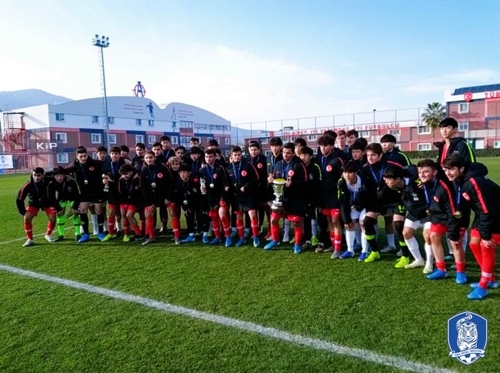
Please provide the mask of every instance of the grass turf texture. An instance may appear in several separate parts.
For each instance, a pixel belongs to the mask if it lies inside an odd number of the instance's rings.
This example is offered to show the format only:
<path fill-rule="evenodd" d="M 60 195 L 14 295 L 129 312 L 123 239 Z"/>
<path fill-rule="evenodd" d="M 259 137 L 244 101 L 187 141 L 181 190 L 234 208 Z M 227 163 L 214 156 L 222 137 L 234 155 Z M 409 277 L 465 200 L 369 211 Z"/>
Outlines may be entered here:
<path fill-rule="evenodd" d="M 129 293 L 216 314 L 235 318 L 350 347 L 360 348 L 438 367 L 470 372 L 500 372 L 499 353 L 500 290 L 493 290 L 487 299 L 477 302 L 467 301 L 468 286 L 457 286 L 452 278 L 431 283 L 420 270 L 397 270 L 393 268 L 395 256 L 384 256 L 378 263 L 368 264 L 350 260 L 331 260 L 327 254 L 307 253 L 293 256 L 290 245 L 283 245 L 279 250 L 268 252 L 248 246 L 238 248 L 208 247 L 197 244 L 174 246 L 169 238 L 147 247 L 115 241 L 101 244 L 94 240 L 81 246 L 69 241 L 49 245 L 41 236 L 35 239 L 38 245 L 28 249 L 20 248 L 24 240 L 0 245 L 0 263 Z M 398 370 L 357 359 L 302 347 L 213 324 L 167 313 L 46 282 L 0 272 L 2 286 L 0 322 L 0 372 L 43 372 L 66 371 L 77 372 L 248 371 L 312 372 L 319 371 L 356 372 L 389 372 Z M 469 367 L 449 357 L 446 333 L 448 317 L 467 310 L 478 313 L 489 320 L 487 355 Z M 23 237 L 22 220 L 14 208 L 15 194 L 28 175 L 0 176 L 0 243 Z M 500 181 L 499 159 L 484 159 L 493 180 Z M 470 256 L 468 274 L 473 281 L 478 279 L 479 271 Z M 43 234 L 46 219 L 41 215 L 35 219 L 35 233 Z"/>

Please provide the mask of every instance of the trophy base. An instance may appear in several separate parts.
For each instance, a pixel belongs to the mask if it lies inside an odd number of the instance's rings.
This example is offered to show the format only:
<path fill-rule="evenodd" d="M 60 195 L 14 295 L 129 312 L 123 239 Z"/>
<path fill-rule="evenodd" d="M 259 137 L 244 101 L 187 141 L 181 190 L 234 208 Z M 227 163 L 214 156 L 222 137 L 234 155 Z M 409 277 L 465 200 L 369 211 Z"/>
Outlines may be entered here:
<path fill-rule="evenodd" d="M 279 211 L 283 210 L 283 206 L 281 205 L 274 205 L 274 203 L 271 207 L 271 210 L 275 211 Z"/>

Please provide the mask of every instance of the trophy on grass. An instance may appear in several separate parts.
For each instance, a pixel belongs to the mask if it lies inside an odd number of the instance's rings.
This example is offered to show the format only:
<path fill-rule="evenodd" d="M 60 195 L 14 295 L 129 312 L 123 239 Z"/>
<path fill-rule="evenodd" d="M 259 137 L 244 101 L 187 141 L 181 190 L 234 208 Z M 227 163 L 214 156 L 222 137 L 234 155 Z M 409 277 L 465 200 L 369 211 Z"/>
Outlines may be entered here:
<path fill-rule="evenodd" d="M 280 178 L 278 178 L 273 180 L 273 192 L 276 197 L 272 202 L 271 210 L 282 210 L 283 208 L 283 202 L 284 188 L 286 181 L 287 180 Z"/>

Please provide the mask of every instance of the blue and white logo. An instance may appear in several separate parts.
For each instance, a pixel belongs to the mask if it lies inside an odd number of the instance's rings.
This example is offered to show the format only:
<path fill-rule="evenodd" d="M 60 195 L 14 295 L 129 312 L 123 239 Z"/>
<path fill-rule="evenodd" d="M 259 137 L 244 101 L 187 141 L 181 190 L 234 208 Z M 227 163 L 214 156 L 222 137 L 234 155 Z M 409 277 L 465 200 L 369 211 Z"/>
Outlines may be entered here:
<path fill-rule="evenodd" d="M 487 344 L 487 320 L 481 316 L 472 312 L 467 311 L 456 315 L 448 320 L 448 344 L 450 348 L 449 356 L 455 358 L 463 364 L 470 365 L 480 358 L 485 356 L 485 348 Z"/>

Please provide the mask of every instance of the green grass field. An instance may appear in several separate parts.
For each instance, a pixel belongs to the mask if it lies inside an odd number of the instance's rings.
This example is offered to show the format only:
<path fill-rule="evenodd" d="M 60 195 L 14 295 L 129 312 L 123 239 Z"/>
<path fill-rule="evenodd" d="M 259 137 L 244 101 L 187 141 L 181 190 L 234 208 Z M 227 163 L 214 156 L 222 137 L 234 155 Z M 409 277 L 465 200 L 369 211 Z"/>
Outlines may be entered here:
<path fill-rule="evenodd" d="M 2 289 L 0 293 L 0 372 L 7 372 L 354 372 L 396 372 L 401 370 L 387 365 L 396 357 L 399 361 L 426 364 L 419 371 L 431 371 L 435 368 L 461 372 L 499 372 L 500 290 L 492 290 L 484 301 L 472 302 L 465 299 L 470 287 L 455 285 L 453 274 L 449 279 L 435 282 L 426 279 L 420 270 L 397 270 L 393 268 L 395 256 L 385 256 L 378 262 L 369 264 L 351 260 L 331 260 L 328 254 L 307 253 L 294 256 L 289 245 L 282 245 L 279 250 L 268 252 L 248 246 L 240 248 L 207 247 L 198 244 L 175 246 L 167 237 L 148 247 L 118 242 L 100 243 L 95 240 L 80 246 L 71 241 L 48 244 L 41 235 L 35 238 L 36 246 L 27 249 L 20 247 L 24 241 L 22 218 L 15 209 L 14 197 L 28 175 L 4 176 L 0 177 L 0 264 L 63 278 L 256 324 L 347 347 L 365 350 L 361 357 L 353 357 L 283 341 L 230 327 L 162 311 L 142 305 L 0 270 Z M 489 320 L 487 355 L 469 367 L 448 356 L 447 319 L 463 311 L 473 311 Z M 500 182 L 499 159 L 485 159 L 493 180 Z M 472 280 L 478 280 L 479 271 L 469 254 L 468 276 Z M 34 220 L 35 234 L 43 234 L 46 220 L 41 216 Z M 363 359 L 373 353 L 385 356 L 377 364 Z M 407 364 L 408 371 L 417 371 L 414 365 Z"/>

